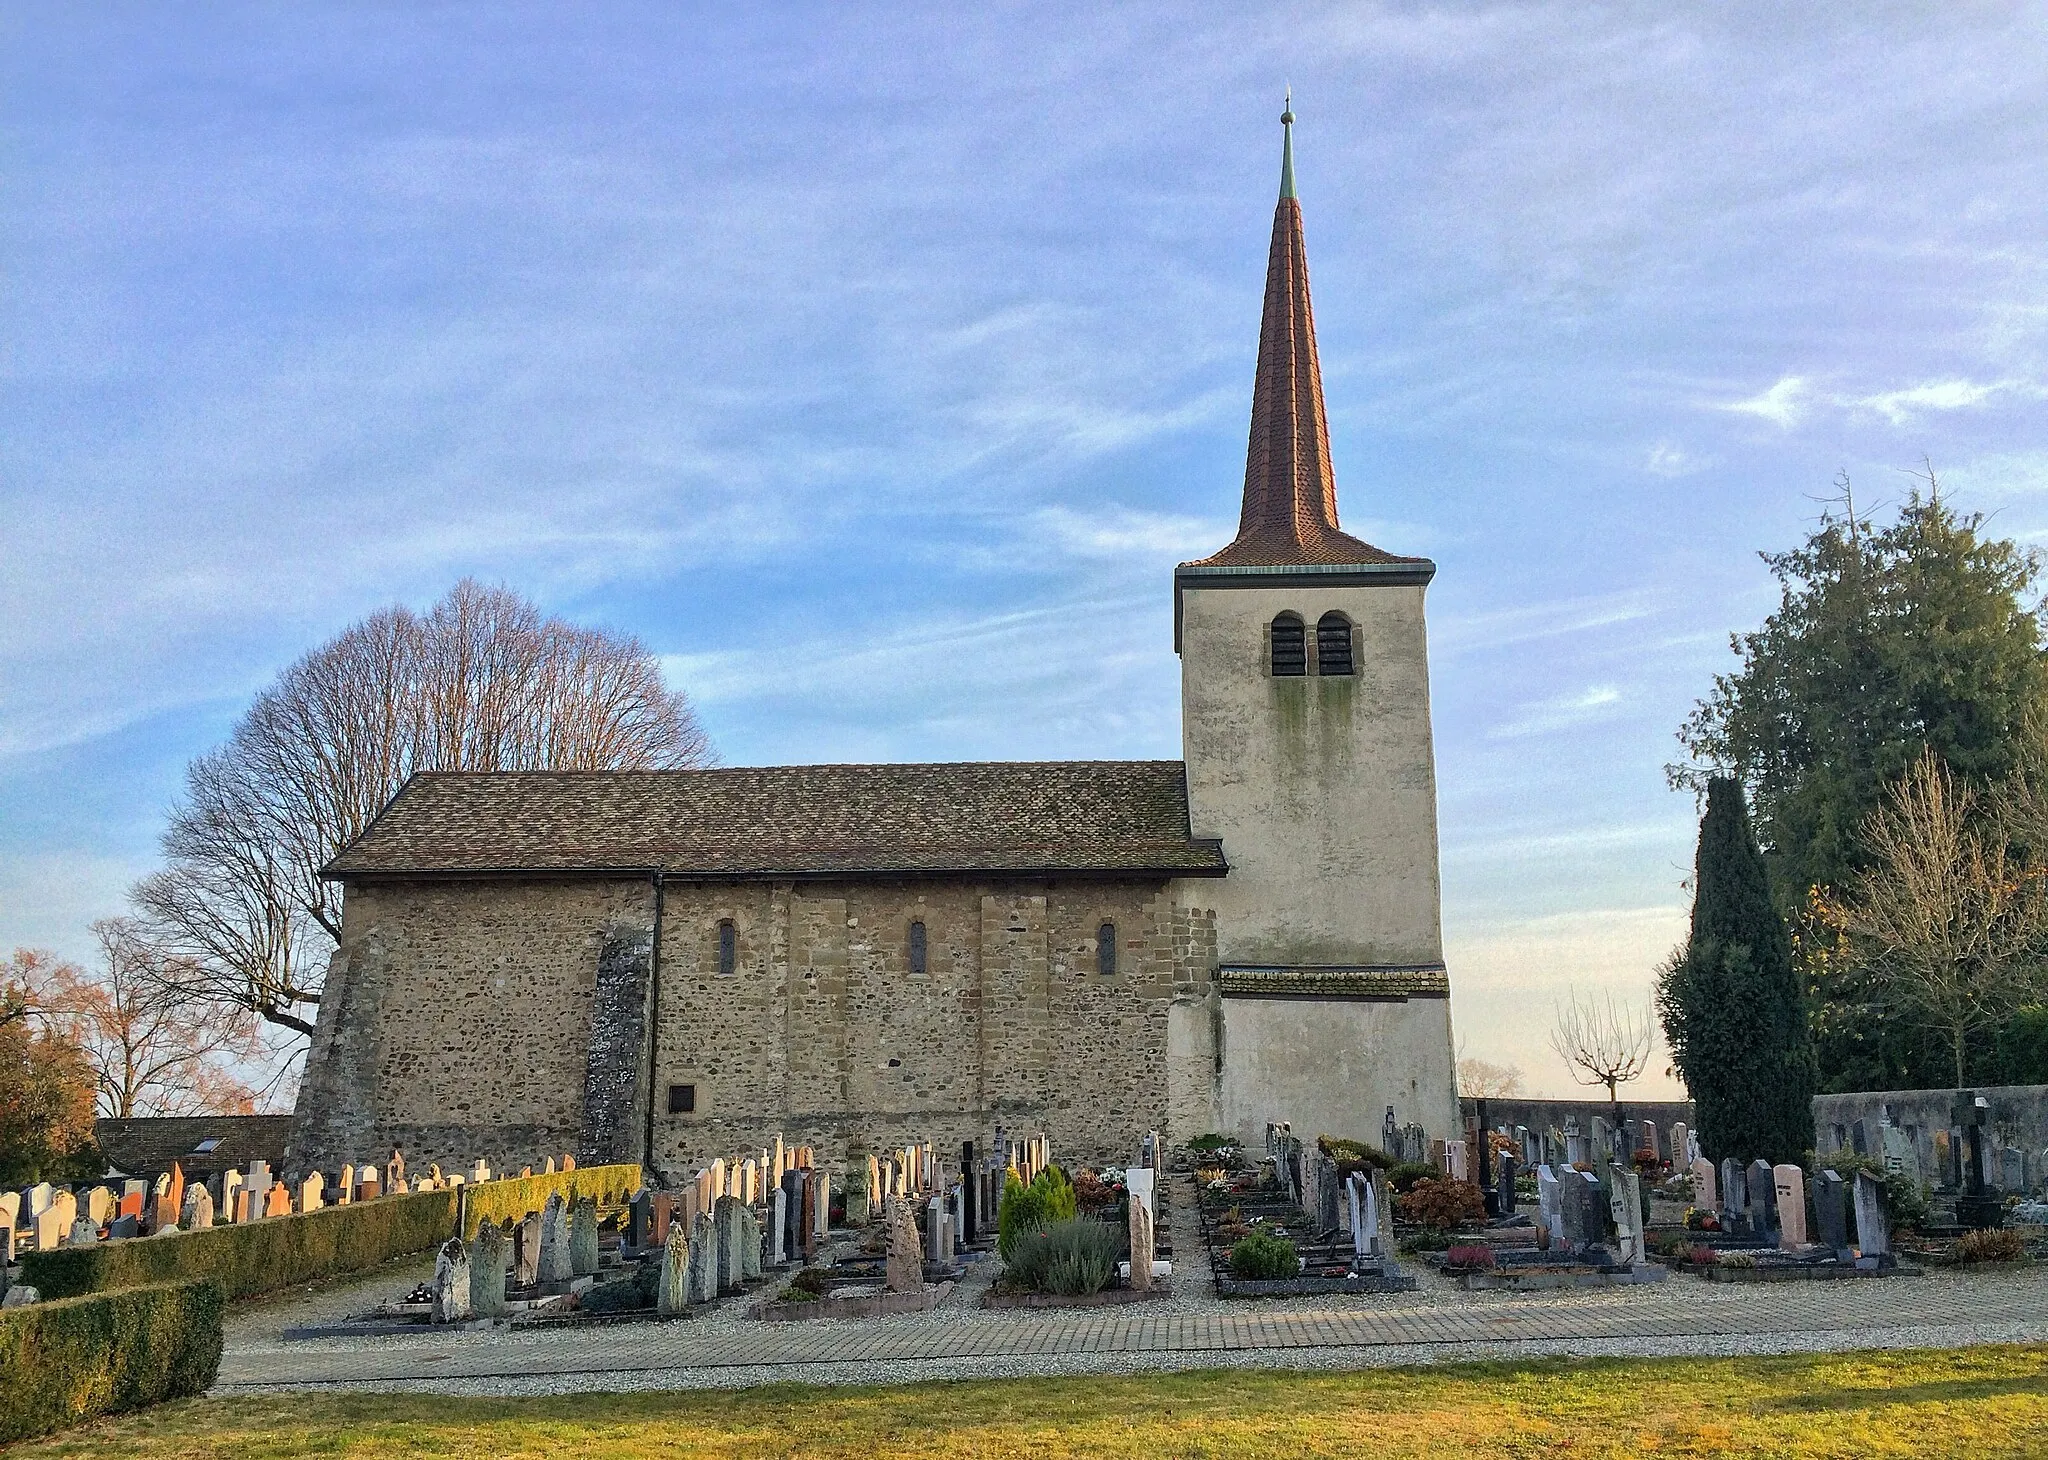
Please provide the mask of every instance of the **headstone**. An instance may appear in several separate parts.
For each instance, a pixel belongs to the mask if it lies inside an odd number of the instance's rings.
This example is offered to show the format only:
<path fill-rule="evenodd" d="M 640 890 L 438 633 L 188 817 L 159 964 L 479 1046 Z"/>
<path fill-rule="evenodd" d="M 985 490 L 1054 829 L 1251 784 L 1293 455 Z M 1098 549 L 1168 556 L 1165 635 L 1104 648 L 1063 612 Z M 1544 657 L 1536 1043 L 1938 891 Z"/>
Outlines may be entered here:
<path fill-rule="evenodd" d="M 1730 1156 L 1720 1162 L 1720 1192 L 1724 1217 L 1724 1225 L 1735 1231 L 1748 1231 L 1750 1218 L 1747 1206 L 1747 1178 L 1741 1163 Z"/>
<path fill-rule="evenodd" d="M 711 1210 L 699 1210 L 691 1221 L 688 1254 L 690 1267 L 689 1300 L 693 1302 L 714 1301 L 720 1295 L 720 1278 L 718 1264 L 718 1242 L 715 1223 Z"/>
<path fill-rule="evenodd" d="M 1851 1148 L 1854 1153 L 1861 1156 L 1870 1156 L 1869 1141 L 1865 1120 L 1857 1119 L 1851 1126 Z"/>
<path fill-rule="evenodd" d="M 813 1194 L 814 1204 L 814 1219 L 813 1236 L 815 1241 L 823 1241 L 830 1234 L 830 1199 L 831 1179 L 829 1171 L 814 1168 Z"/>
<path fill-rule="evenodd" d="M 1693 1158 L 1691 1164 L 1694 1192 L 1692 1204 L 1696 1209 L 1709 1212 L 1718 1211 L 1719 1207 L 1715 1168 L 1712 1163 L 1702 1158 Z"/>
<path fill-rule="evenodd" d="M 1517 1200 L 1516 1181 L 1519 1165 L 1514 1155 L 1504 1152 L 1499 1155 L 1497 1166 L 1496 1209 L 1501 1218 L 1512 1218 L 1516 1213 Z"/>
<path fill-rule="evenodd" d="M 1577 1249 L 1594 1240 L 1594 1234 L 1588 1230 L 1587 1209 L 1583 1194 L 1586 1183 L 1576 1168 L 1568 1167 L 1557 1179 L 1559 1234 L 1566 1248 Z"/>
<path fill-rule="evenodd" d="M 0 1222 L 10 1226 L 20 1225 L 22 1218 L 22 1194 L 15 1191 L 0 1191 Z"/>
<path fill-rule="evenodd" d="M 230 1223 L 237 1220 L 238 1212 L 246 1211 L 246 1203 L 239 1199 L 243 1186 L 241 1174 L 237 1171 L 230 1169 L 219 1174 L 220 1188 L 217 1194 L 216 1207 L 217 1220 Z"/>
<path fill-rule="evenodd" d="M 91 1188 L 86 1194 L 85 1215 L 97 1225 L 104 1225 L 112 1220 L 117 1213 L 117 1197 L 108 1187 L 101 1185 Z"/>
<path fill-rule="evenodd" d="M 324 1205 L 324 1177 L 317 1171 L 310 1174 L 300 1185 L 300 1211 L 309 1212 L 321 1210 Z"/>
<path fill-rule="evenodd" d="M 1915 1143 L 1908 1132 L 1901 1128 L 1887 1123 L 1879 1127 L 1882 1161 L 1887 1172 L 1904 1175 L 1917 1186 L 1920 1179 L 1918 1153 Z"/>
<path fill-rule="evenodd" d="M 374 1168 L 358 1167 L 356 1197 L 357 1201 L 373 1201 L 383 1194 L 383 1186 L 378 1172 Z"/>
<path fill-rule="evenodd" d="M 473 1165 L 469 1179 L 473 1184 L 481 1184 L 493 1180 L 491 1169 L 486 1161 L 479 1159 Z"/>
<path fill-rule="evenodd" d="M 1593 1116 L 1592 1121 L 1592 1132 L 1590 1162 L 1598 1170 L 1603 1170 L 1614 1161 L 1615 1127 L 1603 1117 Z"/>
<path fill-rule="evenodd" d="M 925 1249 L 929 1260 L 935 1263 L 943 1261 L 943 1238 L 944 1202 L 942 1197 L 932 1196 L 926 1204 L 925 1223 Z"/>
<path fill-rule="evenodd" d="M 1568 1166 L 1575 1167 L 1588 1162 L 1588 1143 L 1586 1137 L 1578 1131 L 1575 1125 L 1568 1125 L 1563 1133 L 1563 1142 L 1565 1149 L 1565 1161 Z"/>
<path fill-rule="evenodd" d="M 480 1223 L 470 1254 L 470 1302 L 472 1313 L 479 1318 L 497 1319 L 506 1317 L 509 1310 L 506 1299 L 506 1272 L 507 1246 L 505 1234 L 496 1224 L 487 1219 Z"/>
<path fill-rule="evenodd" d="M 1750 1163 L 1746 1171 L 1746 1201 L 1753 1228 L 1760 1235 L 1769 1236 L 1778 1232 L 1778 1221 L 1775 1198 L 1775 1178 L 1771 1163 L 1759 1159 Z"/>
<path fill-rule="evenodd" d="M 921 1253 L 916 1225 L 908 1199 L 892 1198 L 885 1206 L 885 1220 L 888 1225 L 888 1241 L 885 1263 L 885 1286 L 890 1292 L 923 1292 Z"/>
<path fill-rule="evenodd" d="M 28 1214 L 31 1218 L 39 1216 L 50 1207 L 55 1198 L 55 1189 L 49 1182 L 37 1182 L 27 1190 Z"/>
<path fill-rule="evenodd" d="M 62 1244 L 69 1227 L 55 1207 L 46 1207 L 32 1218 L 36 1252 L 54 1251 Z"/>
<path fill-rule="evenodd" d="M 590 1276 L 597 1273 L 599 1266 L 597 1210 L 595 1200 L 589 1197 L 578 1197 L 571 1203 L 569 1218 L 569 1257 L 572 1276 Z"/>
<path fill-rule="evenodd" d="M 1834 1251 L 1839 1258 L 1848 1248 L 1845 1202 L 1846 1196 L 1845 1183 L 1839 1174 L 1830 1168 L 1820 1172 L 1815 1181 L 1812 1193 L 1812 1203 L 1816 1221 L 1816 1235 L 1820 1244 Z"/>
<path fill-rule="evenodd" d="M 1524 1167 L 1532 1170 L 1543 1161 L 1540 1138 L 1525 1125 L 1517 1125 L 1515 1132 L 1521 1153 L 1521 1162 Z"/>
<path fill-rule="evenodd" d="M 443 1244 L 438 1253 L 433 1281 L 431 1321 L 435 1323 L 451 1323 L 465 1320 L 470 1316 L 472 1305 L 470 1260 L 460 1239 L 452 1237 Z"/>
<path fill-rule="evenodd" d="M 551 1293 L 566 1291 L 574 1275 L 572 1263 L 570 1226 L 566 1203 L 559 1192 L 548 1197 L 541 1214 L 540 1224 L 537 1281 L 542 1291 Z"/>
<path fill-rule="evenodd" d="M 741 1276 L 743 1280 L 759 1280 L 763 1274 L 763 1236 L 762 1225 L 754 1207 L 742 1204 L 739 1210 L 739 1247 L 741 1262 Z"/>
<path fill-rule="evenodd" d="M 1150 1169 L 1132 1169 L 1126 1171 L 1126 1189 L 1132 1201 L 1142 1201 L 1157 1223 L 1157 1171 Z M 1334 1176 L 1334 1162 L 1330 1162 L 1330 1168 Z M 1326 1225 L 1336 1225 L 1333 1221 Z"/>
<path fill-rule="evenodd" d="M 131 1215 L 124 1215 L 116 1218 L 107 1229 L 106 1240 L 126 1240 L 138 1237 L 141 1233 L 141 1224 L 139 1218 Z"/>
<path fill-rule="evenodd" d="M 12 1221 L 0 1219 L 0 1294 L 4 1294 L 8 1281 L 6 1269 L 16 1262 L 16 1230 Z M 6 1214 L 0 1212 L 0 1218 L 4 1218 Z"/>
<path fill-rule="evenodd" d="M 538 1285 L 540 1272 L 540 1257 L 543 1223 L 541 1213 L 533 1212 L 525 1215 L 512 1231 L 514 1286 L 520 1289 L 529 1289 Z"/>
<path fill-rule="evenodd" d="M 1153 1215 L 1145 1201 L 1134 1199 L 1128 1202 L 1128 1233 L 1130 1253 L 1130 1267 L 1129 1286 L 1136 1291 L 1149 1291 L 1152 1286 L 1152 1270 L 1156 1247 Z"/>
<path fill-rule="evenodd" d="M 781 1191 L 785 1213 L 779 1262 L 793 1262 L 799 1260 L 802 1247 L 799 1231 L 801 1220 L 804 1178 L 800 1170 L 792 1167 L 784 1173 Z"/>
<path fill-rule="evenodd" d="M 210 1230 L 214 1222 L 214 1208 L 211 1194 L 205 1183 L 195 1181 L 186 1186 L 184 1207 L 180 1215 L 179 1226 L 186 1231 Z"/>
<path fill-rule="evenodd" d="M 657 1311 L 660 1317 L 674 1317 L 684 1312 L 690 1300 L 691 1254 L 683 1223 L 671 1223 L 664 1245 L 661 1272 L 657 1290 Z"/>
<path fill-rule="evenodd" d="M 654 1245 L 652 1234 L 654 1194 L 644 1186 L 632 1198 L 629 1204 L 625 1244 L 628 1249 L 637 1252 Z"/>
<path fill-rule="evenodd" d="M 1448 1173 L 1448 1147 L 1444 1139 L 1432 1139 L 1429 1144 L 1429 1165 L 1439 1173 Z"/>
<path fill-rule="evenodd" d="M 1661 1162 L 1663 1158 L 1663 1150 L 1659 1143 L 1659 1132 L 1654 1122 L 1647 1120 L 1640 1122 L 1637 1140 L 1637 1150 L 1646 1152 L 1655 1160 Z"/>
<path fill-rule="evenodd" d="M 1786 1163 L 1774 1166 L 1774 1209 L 1780 1234 L 1779 1245 L 1783 1250 L 1794 1251 L 1807 1245 L 1806 1215 L 1807 1209 L 1804 1172 L 1799 1165 Z"/>
<path fill-rule="evenodd" d="M 98 1226 L 87 1216 L 81 1215 L 74 1219 L 65 1237 L 66 1244 L 73 1247 L 90 1247 L 96 1245 L 100 1239 Z"/>
<path fill-rule="evenodd" d="M 265 1218 L 287 1216 L 291 1214 L 291 1201 L 288 1189 L 281 1183 L 272 1183 L 265 1189 L 264 1204 L 262 1214 Z"/>
<path fill-rule="evenodd" d="M 2015 1147 L 2004 1147 L 1999 1151 L 2000 1163 L 2000 1189 L 2008 1194 L 2023 1194 L 2026 1190 L 2024 1153 Z"/>
<path fill-rule="evenodd" d="M 1464 1140 L 1459 1139 L 1446 1142 L 1446 1158 L 1445 1169 L 1452 1180 L 1465 1181 L 1469 1179 L 1470 1163 L 1468 1153 L 1468 1143 Z"/>
<path fill-rule="evenodd" d="M 1858 1245 L 1862 1258 L 1880 1265 L 1890 1256 L 1889 1223 L 1881 1185 L 1867 1173 L 1858 1171 L 1854 1178 L 1854 1207 L 1857 1227 Z"/>
<path fill-rule="evenodd" d="M 1689 1128 L 1685 1122 L 1679 1121 L 1671 1126 L 1667 1143 L 1667 1160 L 1673 1168 L 1688 1170 L 1696 1155 L 1691 1149 Z"/>
<path fill-rule="evenodd" d="M 735 1292 L 741 1288 L 743 1279 L 743 1263 L 740 1249 L 741 1245 L 740 1204 L 737 1198 L 728 1195 L 715 1199 L 713 1207 L 718 1268 L 718 1290 L 721 1294 Z"/>
<path fill-rule="evenodd" d="M 1617 1163 L 1610 1163 L 1612 1172 L 1609 1188 L 1610 1215 L 1622 1265 L 1631 1266 L 1644 1260 L 1644 1253 L 1640 1191 L 1633 1168 Z"/>

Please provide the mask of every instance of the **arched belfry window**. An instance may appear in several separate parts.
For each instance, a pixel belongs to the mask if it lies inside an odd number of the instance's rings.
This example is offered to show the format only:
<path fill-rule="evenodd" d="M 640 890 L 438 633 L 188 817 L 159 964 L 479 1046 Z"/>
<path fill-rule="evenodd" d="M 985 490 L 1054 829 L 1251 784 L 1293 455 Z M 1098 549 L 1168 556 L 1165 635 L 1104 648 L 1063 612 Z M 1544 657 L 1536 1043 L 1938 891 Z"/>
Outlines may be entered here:
<path fill-rule="evenodd" d="M 1099 975 L 1106 977 L 1113 976 L 1117 973 L 1117 931 L 1114 923 L 1105 921 L 1099 926 L 1096 948 Z"/>
<path fill-rule="evenodd" d="M 921 919 L 910 923 L 908 937 L 908 957 L 909 973 L 920 976 L 927 974 L 927 932 L 925 924 Z"/>
<path fill-rule="evenodd" d="M 1300 677 L 1307 672 L 1304 622 L 1298 615 L 1288 612 L 1277 615 L 1270 626 L 1270 673 L 1276 677 Z"/>
<path fill-rule="evenodd" d="M 1336 675 L 1347 676 L 1353 673 L 1352 625 L 1344 614 L 1333 611 L 1322 616 L 1317 625 L 1317 668 L 1320 675 Z"/>
<path fill-rule="evenodd" d="M 727 918 L 719 922 L 717 942 L 718 972 L 721 976 L 732 976 L 736 970 L 737 941 L 735 923 Z"/>

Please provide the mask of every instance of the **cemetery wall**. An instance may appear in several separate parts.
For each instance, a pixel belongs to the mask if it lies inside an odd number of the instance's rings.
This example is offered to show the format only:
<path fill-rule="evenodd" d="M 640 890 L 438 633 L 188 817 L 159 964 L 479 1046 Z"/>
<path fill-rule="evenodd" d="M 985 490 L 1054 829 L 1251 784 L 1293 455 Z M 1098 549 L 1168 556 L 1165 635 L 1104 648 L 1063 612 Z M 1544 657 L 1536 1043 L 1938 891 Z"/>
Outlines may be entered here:
<path fill-rule="evenodd" d="M 1553 1126 L 1561 1130 L 1574 1123 L 1581 1133 L 1592 1131 L 1592 1119 L 1613 1120 L 1613 1109 L 1605 1099 L 1547 1099 L 1516 1097 L 1488 1098 L 1486 1102 L 1488 1127 L 1522 1125 L 1539 1134 Z M 1660 1132 L 1669 1132 L 1674 1122 L 1684 1122 L 1690 1129 L 1697 1124 L 1692 1101 L 1658 1101 L 1622 1099 L 1619 1103 L 1621 1121 L 1646 1120 L 1654 1122 Z M 1460 1129 L 1477 1119 L 1477 1100 L 1467 1097 L 1460 1097 Z"/>
<path fill-rule="evenodd" d="M 1815 1096 L 1812 1101 L 1817 1151 L 1824 1155 L 1852 1146 L 1852 1133 L 1858 1120 L 1865 1124 L 1866 1143 L 1876 1140 L 1875 1132 L 1884 1121 L 1901 1128 L 1913 1142 L 1922 1172 L 1937 1180 L 1945 1165 L 1938 1157 L 1935 1137 L 1952 1131 L 1952 1104 L 1961 1091 L 1952 1089 L 1841 1093 Z M 2019 1152 L 2024 1163 L 2024 1188 L 2034 1190 L 2048 1180 L 2048 1084 L 2000 1087 L 1976 1087 L 1971 1092 L 1989 1102 L 1984 1144 L 1993 1153 L 2008 1148 Z M 1997 1176 L 1990 1177 L 1995 1185 L 2004 1184 Z"/>

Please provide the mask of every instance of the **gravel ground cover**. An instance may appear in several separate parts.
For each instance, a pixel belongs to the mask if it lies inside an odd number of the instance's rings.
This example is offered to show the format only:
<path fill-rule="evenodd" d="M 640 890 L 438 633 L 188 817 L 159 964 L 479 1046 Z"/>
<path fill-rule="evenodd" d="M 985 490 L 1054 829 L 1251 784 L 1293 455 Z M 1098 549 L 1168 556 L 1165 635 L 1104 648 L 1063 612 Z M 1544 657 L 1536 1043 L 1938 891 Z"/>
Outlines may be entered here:
<path fill-rule="evenodd" d="M 1171 1297 L 1163 1302 L 1081 1312 L 984 1312 L 977 1305 L 997 1267 L 992 1257 L 970 1265 L 966 1279 L 942 1307 L 925 1313 L 851 1322 L 764 1325 L 743 1316 L 756 1296 L 730 1299 L 684 1322 L 551 1331 L 423 1332 L 417 1336 L 278 1341 L 279 1329 L 357 1312 L 417 1281 L 425 1269 L 395 1264 L 374 1280 L 236 1310 L 218 1392 L 248 1393 L 302 1385 L 491 1396 L 554 1395 L 591 1391 L 743 1387 L 792 1379 L 837 1385 L 1037 1375 L 1138 1374 L 1180 1369 L 1361 1368 L 1487 1357 L 1725 1355 L 2048 1341 L 2048 1270 L 2034 1268 L 1989 1275 L 1959 1271 L 1851 1284 L 1802 1284 L 1795 1287 L 1716 1286 L 1681 1278 L 1644 1289 L 1471 1294 L 1418 1266 L 1419 1290 L 1403 1295 L 1226 1301 L 1215 1296 L 1198 1237 L 1190 1185 L 1168 1187 L 1177 1265 Z"/>

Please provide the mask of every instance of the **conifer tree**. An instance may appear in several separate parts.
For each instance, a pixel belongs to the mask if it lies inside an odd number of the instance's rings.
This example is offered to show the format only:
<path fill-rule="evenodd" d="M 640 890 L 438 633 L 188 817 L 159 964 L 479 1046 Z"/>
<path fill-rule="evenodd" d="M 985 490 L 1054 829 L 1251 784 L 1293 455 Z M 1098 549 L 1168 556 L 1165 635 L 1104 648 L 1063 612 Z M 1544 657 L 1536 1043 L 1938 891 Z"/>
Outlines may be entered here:
<path fill-rule="evenodd" d="M 1709 1156 L 1796 1162 L 1813 1144 L 1811 1109 L 1815 1070 L 1803 998 L 1784 921 L 1773 904 L 1766 866 L 1749 822 L 1740 786 L 1730 777 L 1710 779 L 1697 856 L 1691 935 L 1660 976 L 1657 1002 L 1668 1045 L 1696 1106 L 1696 1128 Z"/>

